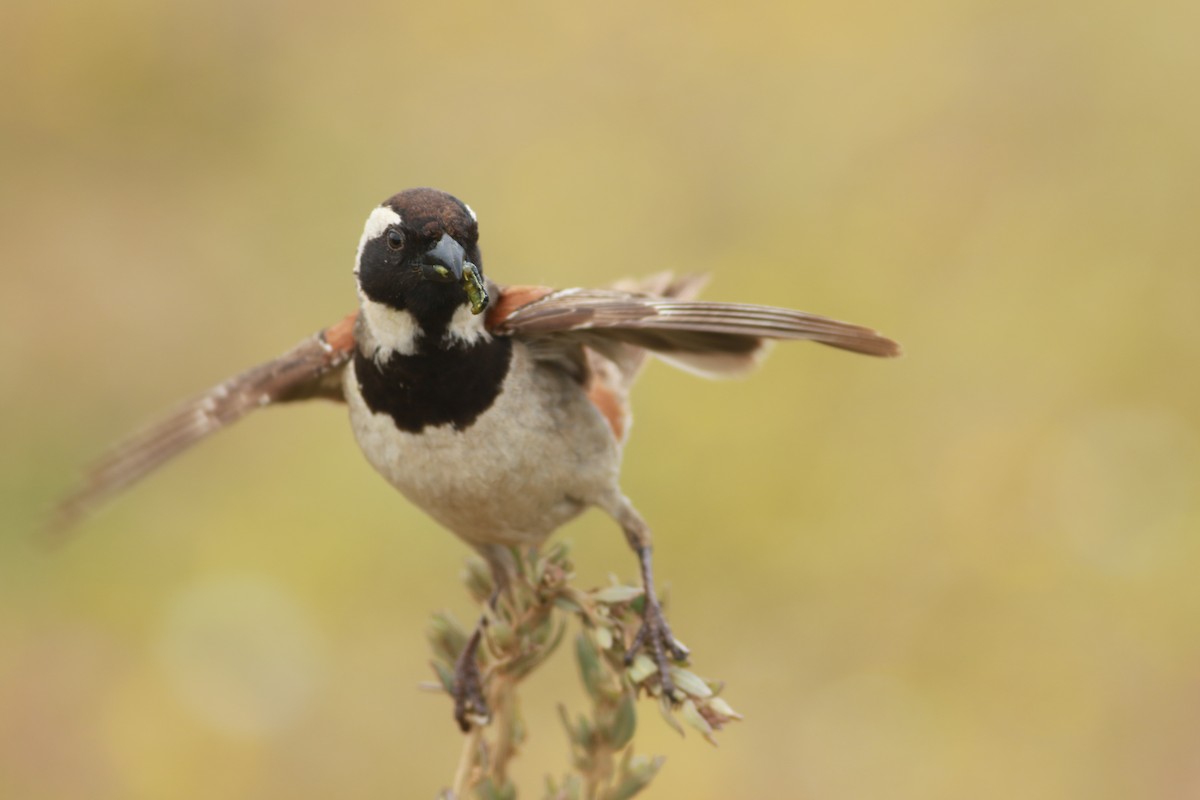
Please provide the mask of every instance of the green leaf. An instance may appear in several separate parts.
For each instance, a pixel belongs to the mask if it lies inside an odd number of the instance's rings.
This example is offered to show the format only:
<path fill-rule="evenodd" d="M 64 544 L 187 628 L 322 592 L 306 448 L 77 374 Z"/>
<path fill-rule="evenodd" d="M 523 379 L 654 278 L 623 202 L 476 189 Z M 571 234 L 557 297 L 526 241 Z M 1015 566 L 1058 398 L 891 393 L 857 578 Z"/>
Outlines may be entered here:
<path fill-rule="evenodd" d="M 453 663 L 467 643 L 468 635 L 450 613 L 446 611 L 433 613 L 427 634 L 427 638 L 438 656 L 448 662 Z"/>
<path fill-rule="evenodd" d="M 616 585 L 603 588 L 592 592 L 592 597 L 598 602 L 610 604 L 623 603 L 628 602 L 642 595 L 644 590 L 640 587 L 623 585 Z"/>
<path fill-rule="evenodd" d="M 500 619 L 493 618 L 489 623 L 488 628 L 488 635 L 495 649 L 503 653 L 513 649 L 517 643 L 516 636 L 512 627 L 508 622 Z"/>
<path fill-rule="evenodd" d="M 558 541 L 551 545 L 544 557 L 544 561 L 557 564 L 561 566 L 569 554 L 570 547 L 566 542 Z"/>
<path fill-rule="evenodd" d="M 569 613 L 575 614 L 581 612 L 582 608 L 574 602 L 566 597 L 559 596 L 554 599 L 554 605 L 558 608 Z"/>
<path fill-rule="evenodd" d="M 689 671 L 671 664 L 669 670 L 671 676 L 675 683 L 676 687 L 691 697 L 702 699 L 711 697 L 713 693 L 707 683 L 693 673 Z"/>
<path fill-rule="evenodd" d="M 715 745 L 716 741 L 713 735 L 713 728 L 706 718 L 701 714 L 693 701 L 690 699 L 684 702 L 680 709 L 680 715 L 685 722 L 699 732 L 711 743 Z"/>
<path fill-rule="evenodd" d="M 585 687 L 593 699 L 598 699 L 602 696 L 605 677 L 599 659 L 599 655 L 590 637 L 581 632 L 576 638 L 576 654 L 581 673 L 581 677 Z"/>
<path fill-rule="evenodd" d="M 466 563 L 466 569 L 462 579 L 473 599 L 478 603 L 482 603 L 490 597 L 493 587 L 493 581 L 491 572 L 485 562 L 477 558 L 469 558 Z"/>
<path fill-rule="evenodd" d="M 720 697 L 715 697 L 710 700 L 708 704 L 717 714 L 723 717 L 739 720 L 743 719 L 742 715 L 732 709 L 726 701 Z"/>
<path fill-rule="evenodd" d="M 664 759 L 660 756 L 649 759 L 643 756 L 634 756 L 623 763 L 620 778 L 616 785 L 602 795 L 603 800 L 626 800 L 636 795 L 649 785 L 663 764 Z"/>
<path fill-rule="evenodd" d="M 640 684 L 649 677 L 657 672 L 657 667 L 654 661 L 644 653 L 639 652 L 635 657 L 633 663 L 627 668 L 627 675 L 634 684 Z"/>
<path fill-rule="evenodd" d="M 604 626 L 598 626 L 592 630 L 597 644 L 601 650 L 608 650 L 612 648 L 613 642 L 612 630 Z"/>
<path fill-rule="evenodd" d="M 544 651 L 547 656 L 557 649 L 563 638 L 567 627 L 566 621 L 559 623 L 554 631 L 553 637 L 545 646 Z"/>
<path fill-rule="evenodd" d="M 626 690 L 617 706 L 611 726 L 608 732 L 608 740 L 613 750 L 619 750 L 629 743 L 635 733 L 637 721 L 634 691 Z"/>
<path fill-rule="evenodd" d="M 660 712 L 664 719 L 680 736 L 684 736 L 684 730 L 672 712 L 671 702 L 665 698 L 660 698 L 658 705 Z"/>
<path fill-rule="evenodd" d="M 558 703 L 557 708 L 560 719 L 569 739 L 573 741 L 577 740 L 577 732 L 570 719 L 568 710 L 563 703 Z"/>
<path fill-rule="evenodd" d="M 584 715 L 580 714 L 578 718 L 577 729 L 578 741 L 585 750 L 590 750 L 594 744 L 594 730 L 590 721 Z"/>

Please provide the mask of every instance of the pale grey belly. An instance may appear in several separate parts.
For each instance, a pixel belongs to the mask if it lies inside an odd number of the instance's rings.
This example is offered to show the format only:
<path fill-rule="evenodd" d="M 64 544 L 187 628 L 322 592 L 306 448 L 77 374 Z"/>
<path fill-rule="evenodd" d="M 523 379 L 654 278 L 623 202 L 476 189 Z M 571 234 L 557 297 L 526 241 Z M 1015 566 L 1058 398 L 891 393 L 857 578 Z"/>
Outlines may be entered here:
<path fill-rule="evenodd" d="M 606 423 L 570 376 L 534 364 L 522 346 L 516 346 L 503 393 L 468 429 L 457 431 L 445 425 L 413 434 L 398 430 L 389 415 L 372 413 L 360 398 L 352 362 L 346 371 L 346 391 L 354 433 L 368 461 L 414 504 L 471 544 L 538 544 L 557 528 L 616 488 L 619 450 Z"/>

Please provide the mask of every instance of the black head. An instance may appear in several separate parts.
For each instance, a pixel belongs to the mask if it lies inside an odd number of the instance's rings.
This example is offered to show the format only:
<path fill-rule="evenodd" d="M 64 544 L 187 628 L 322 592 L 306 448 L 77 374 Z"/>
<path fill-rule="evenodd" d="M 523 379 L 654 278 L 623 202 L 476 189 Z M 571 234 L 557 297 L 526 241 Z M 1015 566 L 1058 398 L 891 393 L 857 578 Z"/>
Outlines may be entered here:
<path fill-rule="evenodd" d="M 397 194 L 376 208 L 368 218 L 360 244 L 356 268 L 359 287 L 367 299 L 394 309 L 408 311 L 419 321 L 444 321 L 462 306 L 469 306 L 476 315 L 486 308 L 488 299 L 483 280 L 476 218 L 470 208 L 449 194 L 429 188 L 416 188 Z"/>

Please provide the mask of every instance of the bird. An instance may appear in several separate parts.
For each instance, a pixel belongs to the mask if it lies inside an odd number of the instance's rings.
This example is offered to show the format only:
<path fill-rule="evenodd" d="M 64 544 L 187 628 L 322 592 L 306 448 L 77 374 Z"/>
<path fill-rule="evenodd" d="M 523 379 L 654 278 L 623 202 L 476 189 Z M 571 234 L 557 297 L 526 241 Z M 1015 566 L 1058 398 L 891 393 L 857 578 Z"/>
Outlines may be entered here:
<path fill-rule="evenodd" d="M 614 519 L 637 558 L 645 601 L 643 621 L 627 654 L 628 662 L 644 649 L 657 665 L 664 697 L 675 697 L 669 664 L 688 659 L 688 649 L 674 637 L 655 591 L 650 528 L 620 489 L 619 470 L 631 420 L 628 394 L 648 355 L 707 378 L 742 375 L 758 363 L 769 340 L 806 340 L 871 356 L 898 356 L 900 345 L 872 329 L 800 311 L 756 305 L 699 301 L 705 276 L 661 273 L 596 289 L 497 284 L 484 275 L 477 216 L 470 206 L 444 191 L 416 187 L 394 195 L 369 212 L 353 263 L 359 307 L 346 317 L 308 337 L 281 356 L 235 375 L 110 449 L 93 464 L 77 487 L 60 503 L 47 530 L 60 539 L 90 511 L 205 438 L 264 406 L 322 398 L 345 403 L 356 441 L 367 461 L 402 495 L 484 557 L 494 577 L 493 607 L 512 570 L 513 548 L 536 548 L 560 527 L 592 506 Z M 484 613 L 459 657 L 454 672 L 454 719 L 464 732 L 489 720 L 476 654 L 488 616 Z"/>

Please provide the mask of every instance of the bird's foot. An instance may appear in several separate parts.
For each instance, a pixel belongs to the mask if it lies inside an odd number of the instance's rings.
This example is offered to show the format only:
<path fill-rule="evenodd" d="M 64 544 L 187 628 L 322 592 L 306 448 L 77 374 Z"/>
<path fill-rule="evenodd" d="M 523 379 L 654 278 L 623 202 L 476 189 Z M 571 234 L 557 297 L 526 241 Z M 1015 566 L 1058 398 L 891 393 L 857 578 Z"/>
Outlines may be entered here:
<path fill-rule="evenodd" d="M 483 625 L 482 620 L 472 634 L 456 662 L 454 674 L 454 717 L 463 733 L 468 732 L 473 724 L 480 726 L 486 725 L 490 720 L 490 712 L 482 690 L 482 678 L 479 668 L 477 654 L 481 639 Z"/>
<path fill-rule="evenodd" d="M 641 626 L 625 656 L 626 666 L 630 665 L 640 650 L 645 647 L 658 668 L 663 696 L 675 702 L 676 687 L 669 671 L 670 659 L 680 662 L 685 662 L 689 655 L 689 650 L 681 643 L 674 638 L 658 600 L 649 591 L 645 598 L 645 609 Z"/>

